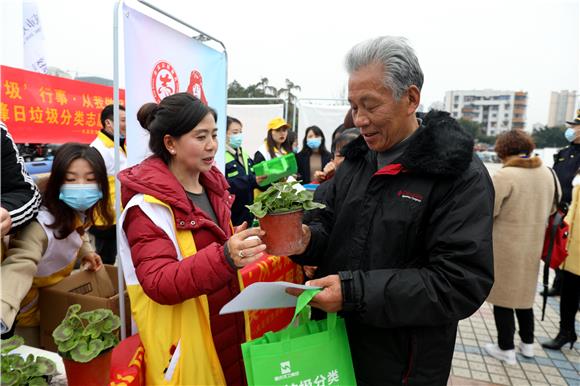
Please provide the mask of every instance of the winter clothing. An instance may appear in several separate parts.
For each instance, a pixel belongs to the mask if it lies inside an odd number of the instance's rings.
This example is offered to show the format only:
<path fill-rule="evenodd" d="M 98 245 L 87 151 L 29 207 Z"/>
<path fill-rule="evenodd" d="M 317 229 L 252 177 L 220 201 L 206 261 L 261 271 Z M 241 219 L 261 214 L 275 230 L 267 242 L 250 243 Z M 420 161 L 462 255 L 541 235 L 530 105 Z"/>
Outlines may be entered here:
<path fill-rule="evenodd" d="M 309 183 L 312 181 L 311 176 L 314 173 L 311 169 L 311 159 L 312 151 L 309 149 L 304 149 L 296 155 L 297 164 L 298 168 L 298 180 L 304 183 Z M 331 161 L 332 157 L 330 152 L 326 151 L 321 153 L 320 152 L 321 166 L 319 170 L 323 170 L 327 163 Z"/>
<path fill-rule="evenodd" d="M 35 218 L 41 203 L 41 196 L 36 185 L 26 171 L 23 158 L 19 154 L 18 150 L 5 124 L 0 120 L 1 152 L 1 174 L 0 203 L 2 208 L 6 209 L 9 213 L 12 221 L 12 225 L 10 233 L 15 233 L 19 227 L 23 226 Z"/>
<path fill-rule="evenodd" d="M 563 192 L 562 199 L 563 202 L 570 204 L 572 200 L 572 181 L 580 168 L 580 144 L 570 143 L 570 145 L 560 150 L 554 157 L 554 163 L 553 168 L 557 175 Z"/>
<path fill-rule="evenodd" d="M 11 238 L 6 258 L 2 263 L 2 319 L 7 327 L 11 326 L 18 312 L 18 325 L 23 327 L 38 326 L 39 322 L 38 297 L 38 288 L 56 284 L 69 275 L 72 271 L 77 260 L 82 258 L 90 253 L 94 252 L 86 232 L 81 235 L 76 230 L 63 239 L 56 239 L 53 230 L 47 227 L 54 222 L 54 217 L 43 207 L 38 214 L 37 220 L 30 223 Z"/>
<path fill-rule="evenodd" d="M 95 244 L 97 252 L 101 257 L 104 264 L 114 264 L 116 259 L 117 249 L 116 228 L 114 225 L 116 220 L 115 211 L 115 158 L 114 137 L 109 133 L 102 129 L 91 144 L 91 146 L 98 150 L 104 160 L 108 176 L 111 212 L 114 215 L 112 224 L 108 224 L 99 216 L 95 219 L 95 223 L 90 232 L 95 238 Z M 123 138 L 120 143 L 119 162 L 119 170 L 123 170 L 127 167 L 126 144 Z"/>
<path fill-rule="evenodd" d="M 151 300 L 162 305 L 179 307 L 190 299 L 207 295 L 208 308 L 212 337 L 227 384 L 232 385 L 246 384 L 240 346 L 245 340 L 244 319 L 242 314 L 218 315 L 221 307 L 239 293 L 239 284 L 236 271 L 228 263 L 224 254 L 224 244 L 232 234 L 230 223 L 230 207 L 234 197 L 227 191 L 228 185 L 222 174 L 215 168 L 200 175 L 200 182 L 206 191 L 220 225 L 213 222 L 208 215 L 192 204 L 182 186 L 159 157 L 150 157 L 141 163 L 123 171 L 118 175 L 122 185 L 122 201 L 125 206 L 132 197 L 140 193 L 151 196 L 169 206 L 173 214 L 175 231 L 189 230 L 193 235 L 196 253 L 179 261 L 178 250 L 168 234 L 151 220 L 138 205 L 127 210 L 123 226 L 130 249 L 135 275 L 143 291 Z M 154 328 L 154 322 L 149 326 L 139 328 Z"/>
<path fill-rule="evenodd" d="M 510 309 L 528 309 L 533 307 L 536 291 L 540 260 L 548 218 L 553 208 L 554 194 L 554 178 L 551 171 L 543 165 L 539 156 L 530 158 L 517 158 L 507 162 L 492 178 L 496 194 L 495 199 L 493 237 L 495 282 L 487 302 Z"/>
<path fill-rule="evenodd" d="M 445 385 L 450 372 L 458 321 L 469 316 L 478 309 L 487 296 L 493 282 L 492 220 L 494 195 L 492 183 L 484 166 L 473 154 L 473 140 L 447 113 L 432 111 L 427 115 L 402 156 L 391 164 L 377 171 L 377 153 L 368 148 L 362 136 L 347 145 L 342 152 L 345 158 L 325 195 L 327 207 L 319 212 L 311 225 L 311 241 L 304 254 L 292 257 L 301 264 L 319 266 L 319 275 L 340 274 L 343 296 L 343 308 L 358 385 Z"/>
<path fill-rule="evenodd" d="M 570 225 L 568 243 L 567 242 L 568 255 L 562 266 L 562 269 L 571 273 L 577 276 L 580 276 L 580 185 L 578 185 L 573 188 L 573 199 L 566 217 L 566 222 Z"/>
<path fill-rule="evenodd" d="M 230 186 L 229 191 L 235 196 L 235 200 L 232 206 L 232 221 L 235 227 L 246 221 L 250 227 L 253 220 L 253 216 L 245 206 L 253 204 L 254 195 L 253 190 L 258 188 L 255 175 L 252 170 L 254 162 L 242 148 L 234 149 L 227 145 L 226 150 L 226 166 L 225 168 L 227 181 Z"/>
<path fill-rule="evenodd" d="M 94 141 L 89 145 L 99 151 L 105 162 L 109 184 L 110 202 L 112 206 L 112 213 L 115 213 L 114 209 L 115 201 L 115 157 L 114 140 L 112 136 L 103 129 L 98 134 Z M 120 170 L 124 170 L 127 166 L 126 145 L 123 143 L 120 148 L 119 156 Z M 96 227 L 112 225 L 110 224 L 105 224 L 102 219 L 96 219 L 95 224 Z"/>

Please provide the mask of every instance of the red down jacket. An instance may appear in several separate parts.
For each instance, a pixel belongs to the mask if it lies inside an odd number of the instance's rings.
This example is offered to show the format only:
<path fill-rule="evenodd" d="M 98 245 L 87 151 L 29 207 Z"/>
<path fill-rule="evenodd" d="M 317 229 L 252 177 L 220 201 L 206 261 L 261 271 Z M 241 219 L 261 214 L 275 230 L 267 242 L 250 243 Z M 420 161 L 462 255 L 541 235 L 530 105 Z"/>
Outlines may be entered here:
<path fill-rule="evenodd" d="M 200 174 L 200 179 L 215 212 L 219 226 L 212 221 L 207 214 L 192 204 L 183 187 L 160 158 L 150 157 L 139 164 L 119 172 L 119 178 L 122 184 L 122 201 L 124 206 L 137 193 L 149 194 L 173 207 L 177 229 L 191 229 L 198 251 L 194 257 L 178 261 L 175 248 L 169 237 L 146 216 L 139 207 L 133 207 L 127 213 L 123 228 L 127 236 L 137 277 L 145 293 L 156 302 L 166 305 L 178 304 L 188 299 L 202 295 L 208 295 L 211 329 L 216 350 L 228 385 L 245 385 L 246 381 L 240 345 L 245 341 L 244 319 L 242 313 L 218 316 L 220 308 L 240 292 L 236 271 L 228 263 L 224 255 L 223 245 L 231 235 L 230 220 L 230 208 L 234 197 L 230 195 L 225 177 L 214 167 L 209 172 Z"/>

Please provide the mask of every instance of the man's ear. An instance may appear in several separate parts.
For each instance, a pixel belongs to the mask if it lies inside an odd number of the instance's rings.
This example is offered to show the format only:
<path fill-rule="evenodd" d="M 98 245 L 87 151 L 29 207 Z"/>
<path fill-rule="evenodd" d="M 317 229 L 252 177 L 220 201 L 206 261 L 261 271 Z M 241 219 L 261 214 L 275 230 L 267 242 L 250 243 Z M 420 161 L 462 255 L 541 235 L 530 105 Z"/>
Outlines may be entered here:
<path fill-rule="evenodd" d="M 415 114 L 415 113 L 418 108 L 420 104 L 421 94 L 420 96 L 420 91 L 417 86 L 413 85 L 411 85 L 407 90 L 407 92 L 405 96 L 407 99 L 408 104 L 407 109 L 407 113 L 408 115 Z"/>

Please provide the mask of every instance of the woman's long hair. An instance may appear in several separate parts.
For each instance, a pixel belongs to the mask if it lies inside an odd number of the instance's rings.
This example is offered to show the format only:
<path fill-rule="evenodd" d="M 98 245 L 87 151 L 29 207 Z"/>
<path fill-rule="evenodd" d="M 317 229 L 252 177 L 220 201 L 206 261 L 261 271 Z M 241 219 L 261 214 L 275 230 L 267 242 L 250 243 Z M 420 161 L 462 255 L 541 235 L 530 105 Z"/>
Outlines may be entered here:
<path fill-rule="evenodd" d="M 70 207 L 59 198 L 61 186 L 65 183 L 66 175 L 71 163 L 77 159 L 84 159 L 89 163 L 93 171 L 97 184 L 102 192 L 103 196 L 95 205 L 87 210 L 86 213 L 91 223 L 94 223 L 97 216 L 101 217 L 107 224 L 112 224 L 114 216 L 110 208 L 109 186 L 106 168 L 104 161 L 100 153 L 96 149 L 85 144 L 75 143 L 66 143 L 58 148 L 53 161 L 50 177 L 49 177 L 43 197 L 43 204 L 53 216 L 55 220 L 53 224 L 48 225 L 48 227 L 55 230 L 54 234 L 57 239 L 63 239 L 69 236 L 76 228 L 77 211 Z M 79 233 L 84 233 L 84 229 L 79 229 Z"/>
<path fill-rule="evenodd" d="M 282 144 L 280 149 L 275 142 L 272 135 L 272 130 L 269 130 L 267 136 L 266 143 L 267 145 L 267 149 L 272 159 L 277 157 L 276 152 L 275 154 L 275 149 L 278 149 L 286 151 L 287 155 L 293 151 L 289 136 L 287 135 L 286 139 Z"/>
<path fill-rule="evenodd" d="M 313 151 L 310 147 L 307 146 L 307 137 L 310 131 L 315 132 L 316 136 L 321 137 L 321 144 L 319 148 L 319 153 L 322 154 L 320 155 L 329 153 L 325 146 L 325 138 L 324 134 L 321 129 L 317 126 L 311 126 L 306 129 L 306 131 L 303 140 L 303 146 L 301 152 L 310 155 L 314 152 Z"/>

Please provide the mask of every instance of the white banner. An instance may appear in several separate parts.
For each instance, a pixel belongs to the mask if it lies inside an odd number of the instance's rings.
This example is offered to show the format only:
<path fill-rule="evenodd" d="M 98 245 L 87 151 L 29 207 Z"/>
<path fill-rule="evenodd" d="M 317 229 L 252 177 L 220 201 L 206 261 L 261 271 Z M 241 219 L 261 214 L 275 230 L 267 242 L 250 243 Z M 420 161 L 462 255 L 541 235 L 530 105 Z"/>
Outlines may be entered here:
<path fill-rule="evenodd" d="M 332 134 L 337 127 L 343 123 L 346 114 L 349 108 L 349 105 L 330 106 L 331 105 L 312 104 L 304 102 L 299 102 L 298 107 L 299 123 L 298 127 L 299 143 L 300 149 L 302 146 L 303 140 L 307 127 L 315 125 L 319 127 L 324 132 L 327 149 L 330 149 L 332 141 Z"/>
<path fill-rule="evenodd" d="M 36 2 L 27 0 L 22 3 L 23 9 L 22 19 L 23 37 L 23 64 L 25 69 L 46 74 L 48 72 L 48 68 L 45 55 L 44 44 L 44 38 Z"/>
<path fill-rule="evenodd" d="M 243 141 L 242 148 L 253 158 L 255 153 L 262 144 L 267 135 L 267 123 L 275 117 L 283 117 L 284 111 L 284 104 L 243 105 L 237 105 L 227 104 L 227 110 L 229 116 L 236 118 L 242 122 L 243 130 Z"/>
<path fill-rule="evenodd" d="M 190 92 L 216 110 L 218 115 L 218 137 L 220 148 L 216 155 L 216 164 L 223 172 L 225 165 L 225 153 L 224 148 L 226 116 L 226 75 L 227 63 L 225 53 L 215 50 L 180 32 L 144 14 L 124 3 L 123 7 L 125 62 L 126 108 L 128 165 L 132 165 L 138 163 L 150 154 L 148 143 L 149 139 L 148 132 L 141 127 L 136 117 L 138 109 L 147 102 L 158 102 L 166 96 L 179 92 Z"/>

